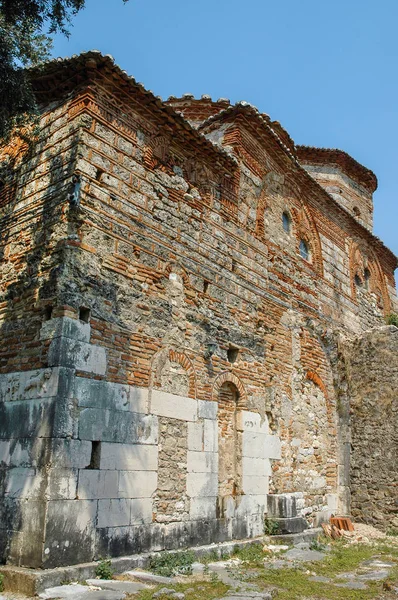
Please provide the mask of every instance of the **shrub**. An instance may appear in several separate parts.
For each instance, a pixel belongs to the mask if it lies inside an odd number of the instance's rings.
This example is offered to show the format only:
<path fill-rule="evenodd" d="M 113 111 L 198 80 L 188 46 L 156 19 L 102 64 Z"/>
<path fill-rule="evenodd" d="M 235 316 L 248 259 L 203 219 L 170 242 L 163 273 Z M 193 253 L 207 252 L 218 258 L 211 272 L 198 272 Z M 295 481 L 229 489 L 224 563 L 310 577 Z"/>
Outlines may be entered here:
<path fill-rule="evenodd" d="M 394 326 L 398 327 L 398 314 L 394 313 L 390 313 L 386 318 L 386 323 L 389 325 L 394 325 Z"/>
<path fill-rule="evenodd" d="M 265 518 L 264 521 L 264 534 L 269 535 L 275 535 L 278 533 L 279 527 L 278 522 L 275 520 L 267 518 Z"/>
<path fill-rule="evenodd" d="M 4 576 L 1 572 L 0 574 L 0 592 L 3 592 L 4 590 Z"/>
<path fill-rule="evenodd" d="M 150 570 L 156 574 L 168 577 L 180 574 L 188 575 L 192 574 L 192 565 L 195 560 L 195 555 L 192 551 L 174 552 L 163 552 L 151 556 L 150 561 Z"/>
<path fill-rule="evenodd" d="M 113 572 L 111 564 L 111 560 L 108 559 L 106 560 L 101 559 L 95 569 L 95 575 L 100 579 L 105 579 L 109 580 L 113 578 Z"/>

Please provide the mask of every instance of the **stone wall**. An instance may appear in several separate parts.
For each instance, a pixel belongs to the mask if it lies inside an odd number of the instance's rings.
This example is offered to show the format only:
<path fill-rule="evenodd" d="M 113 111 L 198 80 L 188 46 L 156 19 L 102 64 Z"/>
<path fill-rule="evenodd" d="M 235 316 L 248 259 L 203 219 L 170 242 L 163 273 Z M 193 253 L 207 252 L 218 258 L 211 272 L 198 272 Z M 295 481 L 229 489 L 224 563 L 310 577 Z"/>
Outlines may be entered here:
<path fill-rule="evenodd" d="M 352 516 L 383 529 L 398 528 L 398 474 L 397 469 L 398 439 L 398 330 L 395 326 L 388 326 L 367 332 L 348 346 L 346 354 L 349 378 L 351 417 L 351 462 L 350 477 Z"/>
<path fill-rule="evenodd" d="M 49 102 L 42 121 L 45 138 L 31 155 L 18 152 L 11 166 L 18 185 L 14 201 L 3 207 L 2 219 L 11 226 L 3 240 L 0 375 L 0 482 L 3 493 L 0 509 L 0 546 L 2 560 L 33 567 L 61 565 L 107 555 L 117 555 L 258 535 L 262 532 L 268 494 L 296 494 L 298 517 L 315 524 L 347 505 L 338 502 L 347 486 L 347 432 L 340 436 L 342 418 L 337 413 L 335 331 L 357 332 L 380 323 L 394 300 L 394 257 L 369 232 L 339 207 L 288 153 L 275 131 L 247 107 L 239 107 L 228 122 L 210 123 L 203 130 L 216 146 L 165 105 L 119 71 L 109 59 L 90 53 L 71 60 L 59 74 L 59 63 L 50 64 L 45 83 L 35 82 Z M 368 286 L 356 284 L 355 274 L 364 277 L 366 268 L 370 274 Z M 300 240 L 308 242 L 309 256 L 300 255 Z M 210 112 L 198 110 L 193 116 L 196 124 Z M 289 214 L 291 229 L 285 231 L 282 213 Z M 66 77 L 67 98 L 57 79 Z"/>

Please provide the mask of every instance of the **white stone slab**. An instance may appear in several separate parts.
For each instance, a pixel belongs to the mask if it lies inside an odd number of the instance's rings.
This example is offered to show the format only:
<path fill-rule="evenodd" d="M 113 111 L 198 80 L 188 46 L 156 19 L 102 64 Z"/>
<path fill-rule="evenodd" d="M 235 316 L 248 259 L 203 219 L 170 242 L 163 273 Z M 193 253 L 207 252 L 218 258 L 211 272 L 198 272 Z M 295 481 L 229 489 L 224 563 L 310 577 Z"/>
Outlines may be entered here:
<path fill-rule="evenodd" d="M 192 520 L 215 519 L 216 517 L 216 512 L 217 496 L 209 497 L 191 498 L 190 503 L 190 517 Z"/>
<path fill-rule="evenodd" d="M 278 436 L 269 435 L 261 433 L 257 433 L 243 432 L 243 456 L 257 458 L 262 458 L 281 459 L 281 443 Z"/>
<path fill-rule="evenodd" d="M 217 473 L 218 471 L 218 453 L 212 452 L 202 452 L 188 451 L 187 456 L 187 471 L 194 473 L 208 473 L 212 472 Z"/>
<path fill-rule="evenodd" d="M 89 342 L 91 330 L 90 324 L 79 320 L 68 317 L 56 317 L 44 322 L 41 327 L 40 334 L 40 340 L 45 340 L 63 336 L 79 341 Z"/>
<path fill-rule="evenodd" d="M 260 414 L 248 411 L 239 411 L 237 414 L 237 429 L 246 432 L 269 434 L 269 426 L 267 416 L 263 419 Z"/>
<path fill-rule="evenodd" d="M 213 473 L 187 473 L 187 494 L 192 498 L 199 497 L 203 497 L 216 496 L 218 492 L 218 478 L 217 474 Z"/>
<path fill-rule="evenodd" d="M 269 490 L 269 477 L 251 476 L 244 475 L 242 478 L 242 484 L 243 490 L 246 495 L 263 495 L 268 494 Z"/>
<path fill-rule="evenodd" d="M 8 471 L 6 477 L 5 496 L 16 498 L 34 499 L 42 497 L 42 491 L 43 475 L 33 468 L 24 468 L 20 467 L 18 468 L 13 468 Z"/>
<path fill-rule="evenodd" d="M 172 394 L 157 390 L 153 390 L 151 400 L 151 413 L 155 415 L 167 417 L 190 422 L 197 420 L 198 408 L 198 404 L 196 400 L 186 397 Z"/>
<path fill-rule="evenodd" d="M 257 495 L 253 494 L 251 495 L 245 495 L 241 496 L 237 505 L 236 512 L 236 517 L 240 518 L 244 518 L 250 515 L 257 514 L 263 515 L 267 509 L 267 495 Z"/>
<path fill-rule="evenodd" d="M 209 419 L 213 420 L 217 419 L 218 409 L 218 403 L 213 401 L 208 401 L 198 400 L 198 414 L 199 418 Z"/>
<path fill-rule="evenodd" d="M 118 498 L 118 471 L 105 471 L 86 469 L 88 470 L 80 470 L 79 474 L 78 491 L 78 499 L 97 499 Z"/>
<path fill-rule="evenodd" d="M 11 456 L 10 453 L 10 443 L 11 442 L 7 441 L 0 440 L 0 464 L 7 465 L 9 464 Z"/>
<path fill-rule="evenodd" d="M 89 591 L 87 587 L 79 584 L 70 584 L 46 589 L 45 591 L 39 594 L 39 598 L 44 600 L 59 599 L 74 599 L 79 594 L 87 594 Z"/>
<path fill-rule="evenodd" d="M 256 458 L 243 456 L 242 461 L 242 469 L 243 475 L 252 476 L 258 476 L 267 477 L 271 476 L 272 472 L 271 466 L 270 459 Z"/>
<path fill-rule="evenodd" d="M 157 488 L 157 473 L 153 471 L 119 471 L 119 477 L 118 496 L 124 498 L 150 498 Z"/>
<path fill-rule="evenodd" d="M 154 445 L 107 443 L 103 442 L 101 448 L 100 469 L 115 469 L 129 471 L 156 471 L 158 467 L 158 446 Z"/>
<path fill-rule="evenodd" d="M 128 526 L 130 523 L 130 511 L 131 513 L 130 501 L 126 499 L 105 499 L 98 501 L 98 516 L 97 527 L 100 528 L 109 527 Z"/>
<path fill-rule="evenodd" d="M 205 451 L 210 452 L 218 452 L 218 425 L 217 421 L 210 420 L 205 418 L 203 422 L 204 428 L 204 445 L 203 447 Z"/>
<path fill-rule="evenodd" d="M 148 524 L 152 523 L 153 517 L 153 502 L 151 498 L 136 498 L 130 500 L 130 525 L 143 524 Z"/>
<path fill-rule="evenodd" d="M 203 423 L 196 423 L 188 422 L 188 427 L 187 442 L 188 450 L 195 451 L 203 451 Z"/>
<path fill-rule="evenodd" d="M 75 353 L 74 362 L 76 370 L 79 370 L 99 375 L 105 375 L 107 365 L 106 352 L 105 348 L 97 345 L 88 344 L 83 342 L 79 342 L 79 348 L 75 344 L 74 349 Z"/>
<path fill-rule="evenodd" d="M 10 402 L 22 400 L 48 398 L 56 396 L 58 392 L 60 368 L 55 367 L 30 371 L 16 372 L 0 375 L 0 400 L 4 402 Z"/>

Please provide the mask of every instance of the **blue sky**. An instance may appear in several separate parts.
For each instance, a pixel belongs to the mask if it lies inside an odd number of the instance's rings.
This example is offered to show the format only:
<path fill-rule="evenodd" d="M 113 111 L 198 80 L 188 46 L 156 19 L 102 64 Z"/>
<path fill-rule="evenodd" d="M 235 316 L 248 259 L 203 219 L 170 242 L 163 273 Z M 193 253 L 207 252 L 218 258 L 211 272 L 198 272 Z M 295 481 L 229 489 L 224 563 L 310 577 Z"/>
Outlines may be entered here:
<path fill-rule="evenodd" d="M 249 101 L 281 123 L 297 143 L 343 149 L 376 173 L 380 184 L 375 196 L 375 233 L 398 255 L 397 150 L 398 128 L 398 37 L 397 32 L 398 0 L 335 0 L 328 2 L 321 0 L 198 0 L 130 0 L 126 5 L 120 0 L 86 0 L 86 7 L 73 21 L 70 38 L 55 37 L 53 56 L 65 56 L 95 48 L 106 54 L 112 54 L 119 65 L 156 94 L 164 98 L 189 92 L 198 97 L 204 93 L 219 97 Z"/>

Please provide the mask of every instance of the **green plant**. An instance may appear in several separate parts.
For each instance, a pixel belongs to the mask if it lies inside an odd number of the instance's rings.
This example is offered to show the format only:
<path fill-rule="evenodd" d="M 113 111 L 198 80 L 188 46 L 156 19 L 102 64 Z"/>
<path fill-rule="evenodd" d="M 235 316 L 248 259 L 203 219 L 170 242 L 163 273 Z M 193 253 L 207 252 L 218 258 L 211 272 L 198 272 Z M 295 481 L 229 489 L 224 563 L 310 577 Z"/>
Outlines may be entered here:
<path fill-rule="evenodd" d="M 309 547 L 312 550 L 319 551 L 321 552 L 326 550 L 327 546 L 326 540 L 324 537 L 323 541 L 319 535 L 318 538 L 311 541 Z"/>
<path fill-rule="evenodd" d="M 386 316 L 386 323 L 389 325 L 393 325 L 397 327 L 398 327 L 398 314 L 394 313 L 392 313 Z"/>
<path fill-rule="evenodd" d="M 257 543 L 247 544 L 240 548 L 235 551 L 235 556 L 244 562 L 253 565 L 262 565 L 264 560 L 264 554 L 263 550 L 262 545 Z"/>
<path fill-rule="evenodd" d="M 273 519 L 268 518 L 264 518 L 264 533 L 267 535 L 275 535 L 278 533 L 279 529 L 279 525 L 277 521 Z"/>
<path fill-rule="evenodd" d="M 1 572 L 0 574 L 0 592 L 3 592 L 4 590 L 4 576 Z"/>
<path fill-rule="evenodd" d="M 386 533 L 387 533 L 388 536 L 398 536 L 398 528 L 392 527 L 392 526 L 388 528 Z"/>
<path fill-rule="evenodd" d="M 163 552 L 151 556 L 150 563 L 150 570 L 155 573 L 164 576 L 170 577 L 174 575 L 181 574 L 188 575 L 192 573 L 192 565 L 195 560 L 195 554 L 191 551 L 185 551 L 181 552 Z"/>
<path fill-rule="evenodd" d="M 96 577 L 100 579 L 105 579 L 109 580 L 113 578 L 113 572 L 112 568 L 111 561 L 110 559 L 101 559 L 96 567 L 95 572 Z"/>

